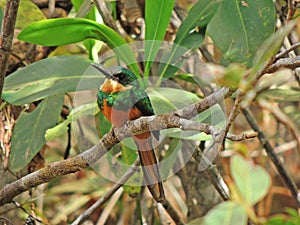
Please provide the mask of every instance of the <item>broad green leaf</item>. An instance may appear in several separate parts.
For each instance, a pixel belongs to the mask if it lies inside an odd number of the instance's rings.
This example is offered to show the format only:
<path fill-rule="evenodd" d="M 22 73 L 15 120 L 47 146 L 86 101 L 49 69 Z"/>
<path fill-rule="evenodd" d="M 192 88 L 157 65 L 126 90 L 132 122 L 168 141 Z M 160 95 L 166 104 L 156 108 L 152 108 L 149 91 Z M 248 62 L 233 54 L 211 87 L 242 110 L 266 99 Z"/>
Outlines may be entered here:
<path fill-rule="evenodd" d="M 236 155 L 231 158 L 230 168 L 232 176 L 239 190 L 247 202 L 252 205 L 256 204 L 256 203 L 266 195 L 269 189 L 271 184 L 271 180 L 269 175 L 265 169 L 258 165 L 254 165 L 252 161 L 247 161 L 241 155 Z"/>
<path fill-rule="evenodd" d="M 60 56 L 58 57 L 53 57 L 38 61 L 13 73 L 5 79 L 3 97 L 4 100 L 14 105 L 20 105 L 39 100 L 54 94 L 64 93 L 74 91 L 97 89 L 100 85 L 104 78 L 104 76 L 99 74 L 96 70 L 89 68 L 90 62 L 84 58 L 72 56 Z M 85 75 L 89 71 L 89 73 Z M 78 85 L 80 81 L 80 85 Z"/>
<path fill-rule="evenodd" d="M 47 129 L 54 126 L 58 120 L 60 114 L 64 99 L 63 95 L 53 95 L 43 100 L 33 112 L 28 113 L 22 112 L 15 125 L 13 132 L 11 143 L 11 149 L 9 161 L 10 167 L 11 170 L 16 171 L 21 169 L 25 167 L 31 160 L 41 149 L 46 142 L 44 135 Z"/>
<path fill-rule="evenodd" d="M 56 138 L 60 136 L 68 131 L 68 125 L 72 122 L 78 119 L 82 116 L 87 115 L 94 115 L 97 109 L 97 107 L 95 103 L 91 103 L 89 104 L 85 104 L 73 109 L 69 115 L 68 116 L 66 120 L 65 120 L 61 123 L 47 130 L 45 134 L 45 139 L 48 141 Z"/>
<path fill-rule="evenodd" d="M 207 31 L 211 38 L 213 39 L 214 43 L 223 54 L 225 58 L 232 62 L 240 62 L 249 65 L 257 49 L 270 34 L 274 32 L 276 17 L 274 4 L 272 0 L 253 0 L 249 1 L 233 0 L 224 0 L 218 10 L 214 17 L 208 26 Z"/>
<path fill-rule="evenodd" d="M 202 43 L 204 39 L 205 35 L 206 28 L 208 24 L 211 20 L 219 6 L 222 0 L 201 0 L 196 3 L 190 10 L 186 19 L 182 23 L 179 28 L 173 45 L 170 52 L 165 54 L 162 60 L 163 64 L 159 67 L 159 73 L 161 77 L 166 77 L 170 76 L 176 72 L 176 68 L 172 68 L 171 65 L 172 65 L 178 68 L 181 64 L 176 61 L 181 57 L 189 50 L 197 49 Z"/>
<path fill-rule="evenodd" d="M 295 21 L 291 21 L 283 27 L 278 30 L 267 38 L 258 49 L 252 61 L 252 64 L 253 68 L 250 74 L 250 81 L 253 79 L 255 75 L 263 69 L 264 69 L 271 59 L 277 53 L 281 46 L 284 39 L 294 28 L 296 24 L 296 22 Z"/>
<path fill-rule="evenodd" d="M 147 93 L 150 99 L 155 113 L 157 114 L 170 112 L 176 109 L 179 109 L 191 104 L 198 102 L 201 100 L 198 96 L 193 93 L 185 91 L 181 89 L 170 88 L 162 87 L 152 87 L 147 89 Z M 222 127 L 226 119 L 222 110 L 217 104 L 209 109 L 201 113 L 193 119 L 198 122 L 202 122 L 211 124 L 218 127 Z M 171 129 L 166 132 L 167 136 L 171 137 L 184 139 L 191 140 L 208 140 L 212 137 L 203 133 L 200 133 L 196 131 L 182 131 L 179 129 Z"/>
<path fill-rule="evenodd" d="M 157 0 L 150 1 L 145 1 L 145 21 L 146 25 L 145 30 L 145 40 L 150 40 L 150 42 L 145 41 L 145 63 L 146 61 L 145 70 L 145 76 L 147 77 L 153 61 L 158 53 L 160 47 L 159 41 L 163 40 L 165 34 L 170 20 L 174 4 L 174 0 L 163 0 L 165 1 Z"/>
<path fill-rule="evenodd" d="M 60 18 L 56 19 L 51 19 L 39 21 L 32 24 L 22 30 L 18 37 L 21 40 L 36 44 L 47 46 L 57 46 L 69 44 L 83 41 L 89 38 L 93 38 L 104 42 L 115 52 L 116 56 L 120 59 L 133 70 L 138 77 L 140 76 L 138 70 L 135 57 L 132 51 L 127 44 L 123 38 L 117 33 L 106 25 L 100 24 L 94 21 L 86 19 L 78 18 Z"/>
<path fill-rule="evenodd" d="M 207 225 L 221 225 L 219 224 L 226 225 L 246 225 L 247 223 L 247 215 L 243 207 L 239 204 L 235 202 L 231 201 L 227 201 L 219 204 L 207 213 L 205 217 L 204 218 L 204 224 Z"/>
<path fill-rule="evenodd" d="M 279 88 L 276 88 L 272 89 L 268 89 L 259 94 L 258 98 L 259 97 L 264 98 L 270 101 L 281 102 L 285 102 L 290 101 L 299 102 L 300 100 L 300 92 L 299 90 L 289 89 Z"/>
<path fill-rule="evenodd" d="M 169 112 L 175 109 L 179 109 L 190 104 L 200 101 L 199 97 L 193 93 L 179 89 L 163 87 L 152 87 L 147 90 L 147 94 L 148 94 L 151 100 L 154 111 L 156 114 Z"/>
<path fill-rule="evenodd" d="M 46 19 L 46 18 L 43 12 L 33 3 L 29 0 L 20 0 L 20 3 L 18 11 L 16 23 L 15 27 L 21 29 L 25 27 L 34 22 L 41 20 Z M 4 10 L 7 0 L 0 0 L 0 7 Z"/>

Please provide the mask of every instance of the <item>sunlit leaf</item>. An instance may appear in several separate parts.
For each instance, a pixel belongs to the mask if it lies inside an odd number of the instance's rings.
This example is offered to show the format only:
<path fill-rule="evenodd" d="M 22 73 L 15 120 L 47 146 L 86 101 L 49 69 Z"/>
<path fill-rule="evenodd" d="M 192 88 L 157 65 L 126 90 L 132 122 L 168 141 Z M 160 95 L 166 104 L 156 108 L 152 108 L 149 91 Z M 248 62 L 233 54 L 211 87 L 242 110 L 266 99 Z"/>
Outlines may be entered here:
<path fill-rule="evenodd" d="M 10 165 L 10 169 L 16 171 L 21 169 L 25 167 L 30 161 L 40 150 L 46 142 L 44 135 L 46 130 L 54 126 L 58 120 L 61 110 L 63 103 L 63 95 L 52 95 L 42 101 L 34 111 L 29 113 L 22 112 L 15 125 L 13 132 L 11 143 L 11 149 L 9 161 Z"/>

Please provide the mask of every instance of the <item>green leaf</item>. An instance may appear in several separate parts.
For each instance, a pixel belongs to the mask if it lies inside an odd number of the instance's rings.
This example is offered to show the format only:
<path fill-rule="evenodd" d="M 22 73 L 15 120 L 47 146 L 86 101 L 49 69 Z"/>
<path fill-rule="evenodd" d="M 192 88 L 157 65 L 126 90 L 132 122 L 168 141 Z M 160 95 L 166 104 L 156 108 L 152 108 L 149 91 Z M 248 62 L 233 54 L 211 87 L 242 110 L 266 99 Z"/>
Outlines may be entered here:
<path fill-rule="evenodd" d="M 16 23 L 15 27 L 21 29 L 25 27 L 34 22 L 41 20 L 46 19 L 45 15 L 44 14 L 34 3 L 29 0 L 20 0 L 20 3 L 18 11 Z M 0 0 L 0 6 L 3 10 L 4 9 L 7 1 L 5 0 Z M 2 17 L 1 20 L 2 22 Z"/>
<path fill-rule="evenodd" d="M 4 16 L 2 8 L 0 8 L 0 32 L 1 30 L 2 26 L 3 14 Z"/>
<path fill-rule="evenodd" d="M 84 58 L 72 56 L 60 56 L 58 57 L 54 57 L 41 60 L 23 68 L 13 73 L 5 79 L 3 97 L 4 100 L 14 105 L 20 105 L 39 100 L 54 94 L 64 93 L 74 91 L 97 89 L 100 85 L 104 78 L 104 76 L 92 68 L 89 68 L 90 62 Z"/>
<path fill-rule="evenodd" d="M 179 28 L 175 38 L 174 43 L 170 52 L 164 55 L 162 60 L 163 64 L 159 67 L 159 73 L 161 77 L 166 77 L 170 76 L 176 72 L 171 66 L 173 64 L 178 68 L 180 64 L 176 64 L 175 62 L 181 57 L 189 50 L 198 48 L 202 43 L 204 39 L 207 24 L 210 22 L 220 4 L 221 0 L 201 0 L 196 3 L 191 9 L 186 19 L 182 23 Z"/>
<path fill-rule="evenodd" d="M 128 45 L 122 37 L 117 33 L 106 25 L 100 24 L 94 21 L 86 19 L 78 18 L 59 18 L 57 19 L 51 19 L 39 21 L 32 24 L 22 30 L 18 37 L 21 40 L 36 44 L 47 46 L 57 46 L 69 44 L 83 41 L 89 38 L 93 38 L 105 42 L 115 53 L 118 58 L 119 58 L 134 71 L 139 78 L 138 68 L 136 64 L 136 60 L 134 55 L 132 51 Z"/>
<path fill-rule="evenodd" d="M 205 33 L 201 32 L 201 29 L 204 29 L 212 19 L 222 0 L 203 0 L 197 2 L 190 10 L 187 17 L 182 23 L 179 28 L 175 38 L 174 43 L 189 49 L 193 49 L 198 47 L 202 42 L 204 38 Z"/>
<path fill-rule="evenodd" d="M 290 101 L 299 102 L 300 100 L 300 92 L 299 90 L 289 89 L 279 88 L 275 88 L 273 89 L 268 89 L 259 94 L 258 98 L 259 97 L 261 97 L 266 99 L 270 101 L 281 102 L 285 102 Z"/>
<path fill-rule="evenodd" d="M 264 225 L 296 225 L 300 223 L 294 223 L 291 221 L 290 220 L 287 216 L 283 215 L 275 215 L 268 219 Z"/>
<path fill-rule="evenodd" d="M 274 4 L 272 0 L 253 0 L 249 1 L 233 0 L 224 0 L 218 10 L 214 17 L 208 26 L 207 31 L 211 38 L 213 39 L 214 43 L 223 54 L 225 58 L 232 62 L 240 62 L 250 65 L 252 59 L 257 49 L 270 34 L 274 32 L 276 17 Z"/>
<path fill-rule="evenodd" d="M 145 70 L 145 76 L 147 77 L 153 61 L 160 47 L 160 42 L 155 42 L 163 40 L 165 34 L 170 20 L 174 4 L 174 0 L 163 0 L 165 1 L 157 0 L 153 0 L 151 1 L 146 1 L 145 6 L 145 21 L 146 25 L 145 30 L 145 40 L 150 40 L 150 42 L 145 41 L 145 63 L 146 61 Z"/>
<path fill-rule="evenodd" d="M 220 204 L 219 204 L 207 213 L 207 214 L 204 218 L 204 224 L 207 225 L 221 225 L 219 224 L 226 225 L 246 225 L 247 223 L 247 215 L 243 207 L 239 204 L 235 202 L 231 201 L 227 201 Z"/>
<path fill-rule="evenodd" d="M 48 141 L 56 138 L 60 136 L 68 131 L 68 125 L 74 121 L 85 115 L 94 115 L 97 109 L 97 105 L 94 103 L 90 103 L 88 104 L 81 105 L 78 107 L 73 109 L 69 115 L 68 116 L 66 120 L 65 120 L 61 123 L 47 130 L 45 134 L 45 139 Z"/>
<path fill-rule="evenodd" d="M 193 103 L 200 101 L 199 97 L 193 93 L 180 89 L 163 87 L 152 87 L 148 89 L 147 88 L 147 93 L 149 96 L 151 100 L 152 105 L 156 114 L 169 112 L 175 109 L 178 109 Z M 180 96 L 181 97 L 176 97 L 176 96 Z"/>
<path fill-rule="evenodd" d="M 245 160 L 242 156 L 238 155 L 234 155 L 231 159 L 230 168 L 232 176 L 239 190 L 247 202 L 252 205 L 256 204 L 256 203 L 266 195 L 269 189 L 271 184 L 271 180 L 269 175 L 265 169 L 258 165 L 254 165 L 252 161 Z"/>
<path fill-rule="evenodd" d="M 15 125 L 13 132 L 11 143 L 11 149 L 9 161 L 10 169 L 14 171 L 17 171 L 25 167 L 31 160 L 41 149 L 46 142 L 44 135 L 47 129 L 54 126 L 58 120 L 60 114 L 64 99 L 63 95 L 53 95 L 43 100 L 33 112 L 28 113 L 22 112 Z"/>

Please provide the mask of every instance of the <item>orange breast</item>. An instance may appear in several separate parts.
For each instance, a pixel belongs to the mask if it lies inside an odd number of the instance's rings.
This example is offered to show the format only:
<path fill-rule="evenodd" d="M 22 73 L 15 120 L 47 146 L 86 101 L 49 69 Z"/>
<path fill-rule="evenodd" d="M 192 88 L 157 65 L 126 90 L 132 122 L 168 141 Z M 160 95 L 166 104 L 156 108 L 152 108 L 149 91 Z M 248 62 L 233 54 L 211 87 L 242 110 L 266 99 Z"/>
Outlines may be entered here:
<path fill-rule="evenodd" d="M 103 108 L 101 111 L 104 115 L 113 125 L 113 126 L 118 128 L 124 125 L 126 121 L 136 119 L 142 116 L 141 112 L 135 107 L 131 108 L 129 111 L 126 111 L 118 110 L 112 107 L 107 105 L 106 99 L 105 98 L 103 104 Z M 150 136 L 150 132 L 146 132 L 146 133 L 135 136 L 134 140 L 141 139 L 145 139 L 149 137 Z"/>

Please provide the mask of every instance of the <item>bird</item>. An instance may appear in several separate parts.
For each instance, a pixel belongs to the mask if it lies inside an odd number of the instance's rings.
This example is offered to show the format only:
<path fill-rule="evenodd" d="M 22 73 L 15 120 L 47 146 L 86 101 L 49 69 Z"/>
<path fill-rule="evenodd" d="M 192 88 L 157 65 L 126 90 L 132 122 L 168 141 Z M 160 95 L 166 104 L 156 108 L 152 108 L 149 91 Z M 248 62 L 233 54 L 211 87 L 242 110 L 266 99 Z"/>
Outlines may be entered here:
<path fill-rule="evenodd" d="M 127 68 L 119 66 L 114 66 L 109 68 L 105 68 L 98 64 L 92 63 L 91 65 L 99 71 L 106 77 L 97 94 L 97 105 L 101 112 L 111 123 L 114 127 L 119 128 L 121 127 L 129 121 L 144 116 L 151 116 L 155 114 L 149 98 L 145 91 L 141 87 L 135 74 Z M 163 202 L 165 199 L 164 189 L 161 181 L 158 163 L 153 146 L 152 137 L 159 141 L 159 131 L 147 131 L 141 134 L 132 136 L 133 139 L 137 147 L 145 182 L 154 199 L 159 203 Z"/>

